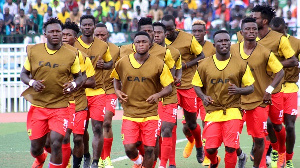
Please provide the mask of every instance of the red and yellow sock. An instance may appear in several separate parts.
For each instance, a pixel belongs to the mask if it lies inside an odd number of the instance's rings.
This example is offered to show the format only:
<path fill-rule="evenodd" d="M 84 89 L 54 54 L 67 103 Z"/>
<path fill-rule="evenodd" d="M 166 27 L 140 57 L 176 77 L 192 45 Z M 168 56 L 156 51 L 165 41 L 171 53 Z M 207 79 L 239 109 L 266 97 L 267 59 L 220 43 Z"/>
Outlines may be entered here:
<path fill-rule="evenodd" d="M 68 164 L 71 154 L 71 148 L 70 143 L 66 144 L 62 144 L 62 167 L 66 167 Z"/>
<path fill-rule="evenodd" d="M 169 157 L 169 165 L 176 165 L 175 159 L 176 147 L 177 134 L 176 129 L 177 131 L 177 126 L 176 124 L 173 128 L 172 133 L 172 147 Z"/>
<path fill-rule="evenodd" d="M 172 150 L 172 137 L 164 137 L 162 138 L 161 151 L 161 157 L 160 166 L 166 167 L 167 162 L 170 154 Z"/>
<path fill-rule="evenodd" d="M 198 123 L 196 129 L 192 130 L 191 131 L 191 132 L 195 139 L 195 144 L 196 148 L 198 148 L 202 147 L 201 131 L 201 129 L 199 125 Z"/>

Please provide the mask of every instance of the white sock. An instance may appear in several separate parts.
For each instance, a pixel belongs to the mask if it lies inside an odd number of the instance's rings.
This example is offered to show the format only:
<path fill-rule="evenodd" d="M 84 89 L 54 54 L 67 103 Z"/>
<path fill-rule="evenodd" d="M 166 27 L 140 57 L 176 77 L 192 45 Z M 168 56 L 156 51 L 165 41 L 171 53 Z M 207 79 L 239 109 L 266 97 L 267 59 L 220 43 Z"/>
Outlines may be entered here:
<path fill-rule="evenodd" d="M 135 162 L 134 160 L 134 163 L 139 165 L 142 164 L 142 156 L 140 154 L 139 157 Z"/>
<path fill-rule="evenodd" d="M 239 157 L 238 155 L 239 159 L 244 159 L 245 155 L 243 151 L 242 152 L 240 155 Z"/>

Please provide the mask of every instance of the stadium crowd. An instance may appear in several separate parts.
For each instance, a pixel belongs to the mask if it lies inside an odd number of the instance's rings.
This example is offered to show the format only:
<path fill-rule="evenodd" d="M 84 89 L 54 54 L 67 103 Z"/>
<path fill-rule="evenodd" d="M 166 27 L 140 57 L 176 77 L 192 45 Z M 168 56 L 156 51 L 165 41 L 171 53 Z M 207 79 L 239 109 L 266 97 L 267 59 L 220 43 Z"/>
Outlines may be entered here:
<path fill-rule="evenodd" d="M 44 23 L 51 17 L 58 17 L 64 23 L 68 21 L 79 23 L 79 18 L 85 14 L 91 14 L 96 18 L 96 22 L 103 22 L 107 27 L 109 32 L 119 32 L 113 33 L 110 42 L 126 42 L 128 38 L 125 32 L 136 32 L 138 20 L 142 17 L 151 17 L 154 22 L 161 20 L 163 15 L 170 14 L 176 18 L 177 29 L 191 31 L 192 22 L 196 20 L 201 20 L 205 21 L 207 30 L 214 29 L 240 29 L 240 25 L 241 19 L 250 14 L 252 8 L 257 4 L 266 4 L 275 7 L 277 17 L 283 17 L 288 25 L 291 29 L 293 35 L 296 31 L 296 19 L 297 15 L 296 0 L 287 0 L 285 4 L 277 0 L 257 0 L 253 1 L 247 0 L 226 0 L 224 1 L 218 0 L 130 0 L 50 0 L 0 0 L 0 35 L 8 35 L 2 39 L 1 43 L 36 43 L 44 41 L 42 28 Z M 209 33 L 207 37 L 211 38 Z"/>

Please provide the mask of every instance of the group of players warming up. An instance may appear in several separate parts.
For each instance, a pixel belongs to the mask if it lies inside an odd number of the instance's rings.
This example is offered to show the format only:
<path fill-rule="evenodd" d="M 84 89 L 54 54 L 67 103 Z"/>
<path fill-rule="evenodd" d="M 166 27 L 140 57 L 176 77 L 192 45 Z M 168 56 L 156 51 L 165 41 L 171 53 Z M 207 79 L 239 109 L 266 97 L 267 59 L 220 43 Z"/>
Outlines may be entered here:
<path fill-rule="evenodd" d="M 68 22 L 64 25 L 56 18 L 49 19 L 44 25 L 44 34 L 47 39 L 46 43 L 27 46 L 27 57 L 21 73 L 21 80 L 30 87 L 21 94 L 32 104 L 27 116 L 27 129 L 31 145 L 30 152 L 35 159 L 32 168 L 42 168 L 48 154 L 50 154 L 49 168 L 63 168 L 70 167 L 70 158 L 72 155 L 72 168 L 113 168 L 110 156 L 113 139 L 112 124 L 117 101 L 121 103 L 124 111 L 121 132 L 125 153 L 132 162 L 134 168 L 154 168 L 157 164 L 159 168 L 166 168 L 169 160 L 169 168 L 176 168 L 175 155 L 176 148 L 177 110 L 179 105 L 184 111 L 183 132 L 188 141 L 183 152 L 183 157 L 189 158 L 195 145 L 196 161 L 212 168 L 217 168 L 221 160 L 217 150 L 224 142 L 225 150 L 225 168 L 244 168 L 248 157 L 242 150 L 239 141 L 244 122 L 246 122 L 247 130 L 253 141 L 252 158 L 254 168 L 263 168 L 268 166 L 267 151 L 272 150 L 271 167 L 294 168 L 292 161 L 295 142 L 295 121 L 297 117 L 297 105 L 298 57 L 300 53 L 300 40 L 287 34 L 284 19 L 275 17 L 275 12 L 271 7 L 258 5 L 253 8 L 251 16 L 241 20 L 241 31 L 237 33 L 239 43 L 231 45 L 230 34 L 225 30 L 216 31 L 213 35 L 212 43 L 203 39 L 207 32 L 205 22 L 198 20 L 192 24 L 192 34 L 176 29 L 175 18 L 171 15 L 165 15 L 160 22 L 152 23 L 152 18 L 141 18 L 138 23 L 138 31 L 133 38 L 133 43 L 119 47 L 108 41 L 109 33 L 104 23 L 95 24 L 95 18 L 90 15 L 83 15 L 80 19 L 80 27 L 73 22 Z M 90 118 L 92 129 L 92 154 L 89 153 L 89 134 L 87 130 Z M 203 133 L 197 121 L 198 114 L 202 121 Z M 71 150 L 70 139 L 72 131 L 74 147 Z"/>

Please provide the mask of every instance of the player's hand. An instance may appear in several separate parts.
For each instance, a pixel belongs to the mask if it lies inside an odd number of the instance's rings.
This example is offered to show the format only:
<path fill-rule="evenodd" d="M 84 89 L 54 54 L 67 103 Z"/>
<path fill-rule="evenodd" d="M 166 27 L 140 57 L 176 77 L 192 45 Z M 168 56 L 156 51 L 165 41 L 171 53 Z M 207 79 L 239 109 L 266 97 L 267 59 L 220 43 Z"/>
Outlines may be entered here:
<path fill-rule="evenodd" d="M 120 90 L 116 90 L 115 92 L 118 98 L 120 103 L 127 102 L 128 98 L 128 95 L 127 95 L 121 91 Z"/>
<path fill-rule="evenodd" d="M 240 94 L 240 88 L 236 86 L 236 85 L 229 82 L 230 87 L 229 85 L 228 89 L 228 93 L 229 95 L 233 95 Z"/>
<path fill-rule="evenodd" d="M 42 92 L 45 87 L 42 83 L 45 81 L 43 80 L 37 80 L 33 82 L 32 85 L 32 86 L 36 92 Z"/>
<path fill-rule="evenodd" d="M 204 105 L 207 106 L 211 104 L 213 104 L 214 100 L 209 96 L 204 95 L 203 101 L 202 99 Z"/>
<path fill-rule="evenodd" d="M 148 97 L 146 101 L 151 104 L 156 104 L 158 101 L 160 97 L 157 93 L 155 94 L 154 94 L 149 97 Z"/>
<path fill-rule="evenodd" d="M 174 77 L 174 82 L 175 86 L 179 87 L 181 84 L 181 79 L 176 77 L 175 75 Z"/>
<path fill-rule="evenodd" d="M 263 103 L 268 104 L 272 104 L 271 95 L 270 93 L 265 92 L 264 96 L 263 97 Z"/>
<path fill-rule="evenodd" d="M 63 94 L 69 94 L 75 90 L 75 89 L 72 83 L 71 82 L 67 82 L 69 83 L 66 83 L 63 85 L 64 89 L 63 90 Z"/>
<path fill-rule="evenodd" d="M 104 67 L 104 60 L 103 59 L 99 59 L 97 62 L 96 67 L 100 69 L 103 69 Z"/>

